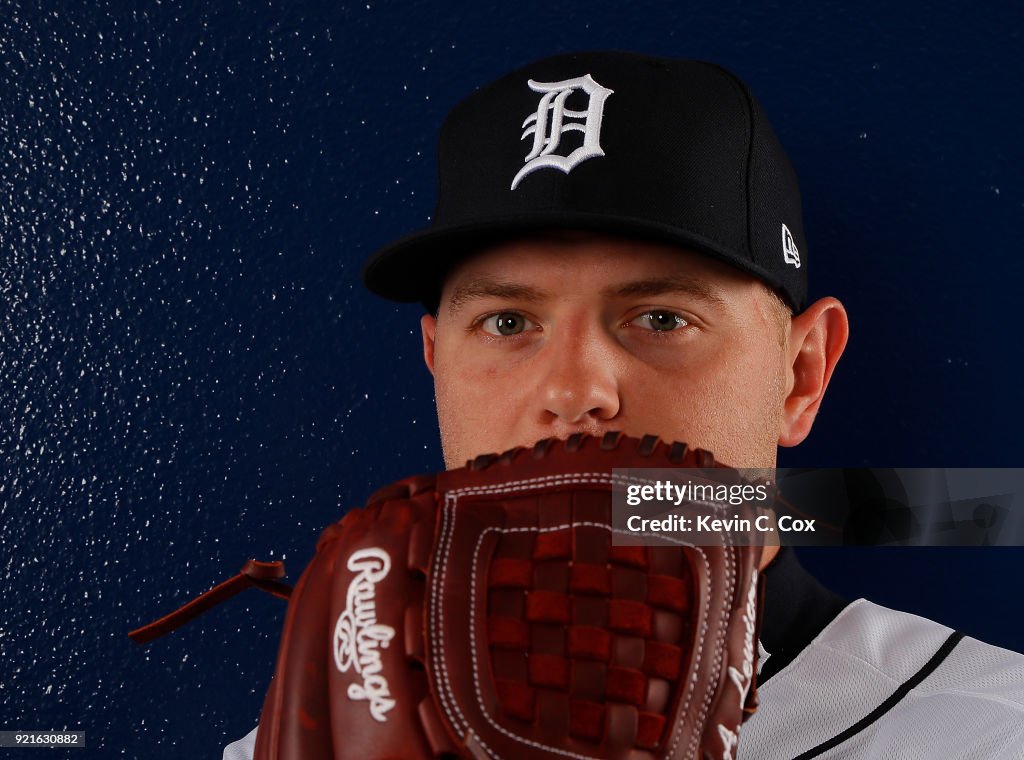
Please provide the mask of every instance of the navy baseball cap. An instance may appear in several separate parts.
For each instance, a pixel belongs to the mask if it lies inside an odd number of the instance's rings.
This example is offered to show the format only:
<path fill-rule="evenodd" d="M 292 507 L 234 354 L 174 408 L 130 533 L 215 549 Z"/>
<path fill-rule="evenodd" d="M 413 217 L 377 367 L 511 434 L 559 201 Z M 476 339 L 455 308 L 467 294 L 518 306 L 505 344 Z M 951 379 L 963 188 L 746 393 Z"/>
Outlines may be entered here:
<path fill-rule="evenodd" d="M 743 82 L 720 66 L 703 62 L 656 58 L 621 52 L 591 52 L 553 56 L 514 71 L 468 97 L 452 110 L 442 128 L 438 146 L 439 195 L 432 226 L 401 239 L 376 252 L 363 267 L 363 282 L 375 294 L 400 302 L 419 302 L 436 311 L 445 274 L 464 257 L 503 240 L 555 229 L 581 230 L 677 244 L 726 262 L 764 281 L 798 313 L 807 305 L 806 246 L 797 176 L 757 101 Z"/>

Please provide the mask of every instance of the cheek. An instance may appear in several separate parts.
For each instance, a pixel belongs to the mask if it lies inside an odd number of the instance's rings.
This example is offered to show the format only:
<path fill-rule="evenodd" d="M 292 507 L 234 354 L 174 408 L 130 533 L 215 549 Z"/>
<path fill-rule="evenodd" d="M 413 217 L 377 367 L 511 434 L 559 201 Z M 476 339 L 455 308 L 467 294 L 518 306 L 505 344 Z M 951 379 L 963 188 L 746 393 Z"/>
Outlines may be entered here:
<path fill-rule="evenodd" d="M 435 364 L 435 389 L 439 409 L 451 420 L 473 420 L 478 422 L 494 412 L 495 408 L 509 403 L 518 386 L 512 379 L 508 370 L 502 368 L 495 363 L 485 364 L 479 361 L 464 361 L 458 357 L 441 354 Z"/>
<path fill-rule="evenodd" d="M 505 441 L 510 439 L 508 432 L 519 417 L 523 384 L 510 378 L 508 372 L 493 364 L 485 365 L 479 362 L 460 360 L 459 356 L 440 352 L 435 363 L 434 380 L 438 419 L 446 467 L 462 467 L 468 459 L 481 453 L 499 450 Z"/>
<path fill-rule="evenodd" d="M 724 376 L 715 401 L 719 410 L 718 420 L 721 430 L 730 432 L 718 439 L 718 454 L 723 462 L 738 467 L 772 467 L 775 463 L 783 404 L 781 352 L 759 350 L 755 348 L 736 360 L 733 370 Z"/>
<path fill-rule="evenodd" d="M 774 463 L 782 405 L 781 384 L 781 359 L 770 352 L 739 347 L 735 351 L 704 356 L 683 372 L 676 372 L 631 388 L 629 415 L 639 426 L 664 438 L 684 441 L 690 445 L 711 450 L 721 462 L 739 467 L 768 467 Z"/>
<path fill-rule="evenodd" d="M 476 404 L 464 383 L 459 383 L 442 367 L 435 367 L 435 391 L 438 421 L 446 464 L 449 468 L 461 466 L 469 455 L 464 452 L 474 450 L 475 443 L 473 433 L 479 433 L 482 421 L 479 417 Z"/>

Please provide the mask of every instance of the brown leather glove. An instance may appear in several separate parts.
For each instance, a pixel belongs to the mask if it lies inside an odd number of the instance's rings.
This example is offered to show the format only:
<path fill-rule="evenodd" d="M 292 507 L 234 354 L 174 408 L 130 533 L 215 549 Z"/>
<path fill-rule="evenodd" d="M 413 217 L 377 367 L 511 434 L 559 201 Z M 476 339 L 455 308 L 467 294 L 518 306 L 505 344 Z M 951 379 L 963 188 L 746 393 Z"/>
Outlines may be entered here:
<path fill-rule="evenodd" d="M 613 546 L 611 523 L 612 467 L 714 467 L 710 454 L 648 437 L 639 440 L 612 433 L 598 439 L 581 435 L 475 459 L 465 468 L 404 480 L 376 493 L 366 508 L 353 511 L 323 532 L 315 555 L 291 596 L 274 676 L 260 719 L 255 760 L 290 760 L 488 758 L 514 760 L 541 758 L 719 759 L 733 757 L 740 723 L 756 709 L 755 669 L 760 547 Z"/>

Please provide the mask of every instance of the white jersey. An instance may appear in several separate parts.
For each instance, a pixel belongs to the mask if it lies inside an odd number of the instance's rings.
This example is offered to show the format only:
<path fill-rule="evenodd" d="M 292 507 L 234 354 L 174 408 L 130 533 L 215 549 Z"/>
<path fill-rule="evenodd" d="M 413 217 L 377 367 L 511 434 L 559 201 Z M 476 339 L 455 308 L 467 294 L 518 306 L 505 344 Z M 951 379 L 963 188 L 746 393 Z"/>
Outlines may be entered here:
<path fill-rule="evenodd" d="M 767 580 L 761 643 L 760 710 L 742 727 L 736 760 L 1024 760 L 1024 656 L 959 635 L 943 625 L 910 614 L 887 609 L 862 599 L 849 604 L 825 589 L 801 568 L 792 550 L 783 550 L 765 573 Z M 224 749 L 223 760 L 252 760 L 256 734 L 256 730 Z"/>
<path fill-rule="evenodd" d="M 917 616 L 887 609 L 862 599 L 847 606 L 795 659 L 760 687 L 760 710 L 742 727 L 737 760 L 792 760 L 815 757 L 830 760 L 1024 760 L 1024 656 L 965 637 L 958 640 L 949 628 Z"/>
<path fill-rule="evenodd" d="M 225 747 L 222 760 L 252 760 L 255 748 L 257 729 L 253 729 L 251 732 L 241 739 L 230 744 Z"/>

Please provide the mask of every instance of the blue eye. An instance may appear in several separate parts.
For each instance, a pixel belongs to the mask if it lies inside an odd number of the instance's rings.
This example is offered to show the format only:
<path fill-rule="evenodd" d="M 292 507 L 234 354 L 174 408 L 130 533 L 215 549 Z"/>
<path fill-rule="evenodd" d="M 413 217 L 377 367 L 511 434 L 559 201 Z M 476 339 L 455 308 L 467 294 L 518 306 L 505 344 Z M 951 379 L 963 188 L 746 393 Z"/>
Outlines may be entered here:
<path fill-rule="evenodd" d="M 481 323 L 482 330 L 490 334 L 500 336 L 514 336 L 536 326 L 521 314 L 514 312 L 502 312 L 485 318 Z"/>
<path fill-rule="evenodd" d="M 657 310 L 644 313 L 636 320 L 647 329 L 659 332 L 666 332 L 674 330 L 680 327 L 686 327 L 689 323 L 684 318 L 673 312 L 661 310 Z"/>

